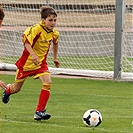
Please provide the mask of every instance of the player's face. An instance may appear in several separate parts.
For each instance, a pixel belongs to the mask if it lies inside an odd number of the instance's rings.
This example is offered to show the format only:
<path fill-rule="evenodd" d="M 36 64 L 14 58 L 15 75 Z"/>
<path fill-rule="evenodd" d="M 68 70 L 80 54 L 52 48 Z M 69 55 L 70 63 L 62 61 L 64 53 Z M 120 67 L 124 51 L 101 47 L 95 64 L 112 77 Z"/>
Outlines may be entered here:
<path fill-rule="evenodd" d="M 51 15 L 49 16 L 45 19 L 43 20 L 45 25 L 47 28 L 47 29 L 51 30 L 55 27 L 57 19 L 58 18 L 54 15 Z"/>

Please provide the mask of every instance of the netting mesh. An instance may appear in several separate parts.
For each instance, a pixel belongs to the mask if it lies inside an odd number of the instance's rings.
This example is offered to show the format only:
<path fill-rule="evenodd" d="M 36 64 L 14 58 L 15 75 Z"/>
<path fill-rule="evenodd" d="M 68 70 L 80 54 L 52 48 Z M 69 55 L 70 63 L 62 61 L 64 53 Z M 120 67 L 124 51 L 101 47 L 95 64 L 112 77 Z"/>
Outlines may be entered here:
<path fill-rule="evenodd" d="M 5 12 L 5 16 L 2 29 L 0 33 L 0 56 L 1 62 L 14 64 L 21 54 L 23 50 L 22 39 L 22 34 L 25 29 L 29 26 L 39 23 L 40 19 L 40 7 L 43 5 L 49 5 L 53 7 L 58 12 L 58 17 L 56 29 L 60 30 L 59 46 L 59 50 L 58 54 L 61 64 L 61 68 L 57 70 L 54 67 L 52 56 L 52 45 L 49 54 L 48 63 L 49 67 L 55 69 L 56 72 L 58 71 L 61 73 L 65 72 L 67 74 L 74 74 L 92 76 L 108 77 L 109 74 L 113 78 L 114 60 L 114 52 L 115 20 L 115 10 L 116 6 L 114 0 L 67 0 L 27 0 L 29 1 L 21 0 L 2 0 L 0 3 L 2 4 Z M 132 33 L 132 29 L 133 25 L 132 20 L 132 8 L 133 0 L 125 0 L 125 7 L 126 11 L 124 17 L 123 55 L 122 68 L 123 72 L 128 72 L 132 73 L 133 65 L 133 54 Z M 101 73 L 98 72 L 101 71 Z"/>

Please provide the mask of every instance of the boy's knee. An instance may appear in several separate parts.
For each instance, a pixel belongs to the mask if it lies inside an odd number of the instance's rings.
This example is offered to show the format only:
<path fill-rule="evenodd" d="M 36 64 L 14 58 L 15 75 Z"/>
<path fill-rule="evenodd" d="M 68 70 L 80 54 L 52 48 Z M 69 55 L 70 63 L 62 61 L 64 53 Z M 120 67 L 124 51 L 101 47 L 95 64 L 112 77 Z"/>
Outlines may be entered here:
<path fill-rule="evenodd" d="M 45 90 L 50 90 L 52 83 L 43 83 L 42 89 Z"/>

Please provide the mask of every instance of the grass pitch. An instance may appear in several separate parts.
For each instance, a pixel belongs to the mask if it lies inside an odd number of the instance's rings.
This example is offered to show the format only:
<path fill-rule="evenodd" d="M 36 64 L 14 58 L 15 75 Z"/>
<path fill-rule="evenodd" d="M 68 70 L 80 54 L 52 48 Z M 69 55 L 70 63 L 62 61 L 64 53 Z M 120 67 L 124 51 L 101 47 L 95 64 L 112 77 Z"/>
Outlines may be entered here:
<path fill-rule="evenodd" d="M 32 79 L 33 78 L 28 78 L 23 86 L 21 91 L 17 94 L 12 95 L 9 104 L 3 104 L 0 100 L 0 133 L 42 133 L 40 132 L 48 133 L 132 133 L 132 95 L 133 83 L 129 82 L 114 82 L 107 80 L 102 81 L 100 80 L 78 79 L 53 78 L 52 77 L 53 84 L 51 90 L 51 96 L 47 106 L 47 112 L 53 116 L 47 121 L 34 121 L 33 118 L 34 113 L 41 87 L 40 81 Z M 95 128 L 91 128 L 85 127 L 82 121 L 82 117 L 85 111 L 92 108 L 95 108 L 101 112 L 103 120 L 100 126 Z M 0 79 L 5 81 L 8 83 L 14 83 L 14 76 L 8 75 L 1 75 Z M 3 91 L 0 91 L 2 96 Z"/>

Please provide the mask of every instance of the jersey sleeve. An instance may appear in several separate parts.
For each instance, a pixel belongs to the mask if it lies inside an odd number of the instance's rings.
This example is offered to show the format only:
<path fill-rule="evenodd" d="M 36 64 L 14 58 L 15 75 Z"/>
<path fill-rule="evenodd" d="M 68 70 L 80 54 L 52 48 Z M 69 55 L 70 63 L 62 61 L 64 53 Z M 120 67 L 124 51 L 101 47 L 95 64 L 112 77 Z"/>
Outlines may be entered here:
<path fill-rule="evenodd" d="M 37 26 L 33 26 L 31 27 L 30 27 L 24 31 L 23 36 L 23 41 L 24 45 L 26 41 L 27 42 L 32 45 L 33 43 L 34 38 L 36 37 L 38 33 L 38 29 Z"/>

